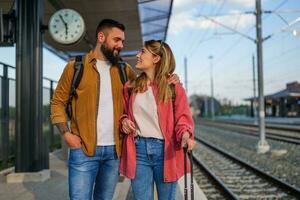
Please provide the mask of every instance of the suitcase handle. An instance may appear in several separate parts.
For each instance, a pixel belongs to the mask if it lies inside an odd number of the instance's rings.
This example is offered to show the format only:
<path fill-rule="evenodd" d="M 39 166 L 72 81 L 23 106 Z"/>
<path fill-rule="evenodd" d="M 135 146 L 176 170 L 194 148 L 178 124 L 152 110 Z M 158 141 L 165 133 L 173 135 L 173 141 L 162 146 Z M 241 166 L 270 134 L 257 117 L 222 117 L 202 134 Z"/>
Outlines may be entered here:
<path fill-rule="evenodd" d="M 187 146 L 185 146 L 183 147 L 184 159 L 184 200 L 188 200 L 187 185 Z"/>
<path fill-rule="evenodd" d="M 187 200 L 188 200 L 188 196 L 187 181 L 187 154 L 188 154 L 190 161 L 190 165 L 191 171 L 190 176 L 191 174 L 191 183 L 190 188 L 191 196 L 191 200 L 194 200 L 194 191 L 193 174 L 193 155 L 192 151 L 187 152 L 187 146 L 185 146 L 183 147 L 184 159 L 184 199 Z"/>

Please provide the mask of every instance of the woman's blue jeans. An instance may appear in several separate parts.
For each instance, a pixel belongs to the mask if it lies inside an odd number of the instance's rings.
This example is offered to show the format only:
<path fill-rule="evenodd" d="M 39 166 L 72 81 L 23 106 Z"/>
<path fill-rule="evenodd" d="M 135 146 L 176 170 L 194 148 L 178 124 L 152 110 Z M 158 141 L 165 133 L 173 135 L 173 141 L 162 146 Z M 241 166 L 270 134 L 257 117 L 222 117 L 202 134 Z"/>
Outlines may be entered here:
<path fill-rule="evenodd" d="M 116 154 L 115 147 L 114 145 L 110 146 L 100 146 L 96 147 L 95 156 L 91 157 L 86 156 L 83 152 L 81 148 L 75 149 L 70 150 L 68 166 L 69 170 L 69 195 L 71 200 L 111 200 L 113 196 L 116 185 L 119 179 L 119 160 Z"/>
<path fill-rule="evenodd" d="M 135 179 L 132 180 L 132 187 L 133 195 L 135 200 L 153 200 L 153 186 L 155 181 L 159 200 L 176 200 L 176 188 L 177 182 L 172 182 L 168 183 L 163 181 L 164 179 L 163 173 L 164 151 L 164 142 L 165 141 L 153 138 L 149 138 L 137 137 L 135 141 L 136 145 L 137 158 L 136 169 L 136 174 Z"/>

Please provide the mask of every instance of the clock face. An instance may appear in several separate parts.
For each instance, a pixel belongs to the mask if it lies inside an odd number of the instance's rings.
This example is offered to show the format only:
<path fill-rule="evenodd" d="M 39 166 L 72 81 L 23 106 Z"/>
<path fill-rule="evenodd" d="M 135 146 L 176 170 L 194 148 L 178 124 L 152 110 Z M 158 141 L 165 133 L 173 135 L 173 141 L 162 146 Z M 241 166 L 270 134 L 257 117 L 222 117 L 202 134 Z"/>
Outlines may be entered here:
<path fill-rule="evenodd" d="M 49 24 L 49 28 L 50 34 L 54 40 L 62 44 L 71 44 L 76 42 L 84 35 L 85 31 L 85 26 L 84 21 L 80 14 L 74 10 L 70 9 L 61 9 L 54 13 L 50 19 Z"/>

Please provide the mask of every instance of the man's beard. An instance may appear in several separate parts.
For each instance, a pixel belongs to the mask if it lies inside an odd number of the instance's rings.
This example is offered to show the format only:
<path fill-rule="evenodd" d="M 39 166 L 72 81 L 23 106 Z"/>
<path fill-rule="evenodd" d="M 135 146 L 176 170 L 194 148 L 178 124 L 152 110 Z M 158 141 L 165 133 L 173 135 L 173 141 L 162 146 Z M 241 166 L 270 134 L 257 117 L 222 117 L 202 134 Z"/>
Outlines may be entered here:
<path fill-rule="evenodd" d="M 120 50 L 118 50 L 118 54 L 116 55 L 115 56 L 113 52 L 114 50 L 115 49 L 110 49 L 105 45 L 107 44 L 103 43 L 100 48 L 102 53 L 106 58 L 112 65 L 117 65 L 119 60 L 120 60 L 119 54 Z"/>

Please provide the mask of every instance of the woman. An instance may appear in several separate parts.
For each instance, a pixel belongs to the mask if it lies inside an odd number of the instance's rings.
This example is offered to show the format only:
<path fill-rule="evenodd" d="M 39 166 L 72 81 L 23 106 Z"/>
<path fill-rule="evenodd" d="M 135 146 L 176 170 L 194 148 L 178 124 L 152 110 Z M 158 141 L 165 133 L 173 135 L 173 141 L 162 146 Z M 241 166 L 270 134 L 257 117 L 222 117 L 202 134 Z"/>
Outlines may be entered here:
<path fill-rule="evenodd" d="M 168 75 L 173 73 L 175 69 L 175 60 L 172 52 L 168 44 L 159 41 L 151 40 L 146 42 L 143 48 L 137 55 L 137 63 L 136 68 L 143 72 L 132 82 L 125 83 L 124 92 L 125 114 L 120 118 L 121 130 L 125 135 L 121 160 L 120 173 L 131 179 L 133 195 L 136 200 L 153 200 L 153 181 L 156 184 L 159 200 L 175 200 L 177 180 L 183 176 L 183 154 L 182 147 L 186 145 L 190 151 L 194 145 L 193 136 L 194 126 L 186 94 L 180 83 L 175 85 L 172 90 L 172 85 L 168 84 Z"/>

